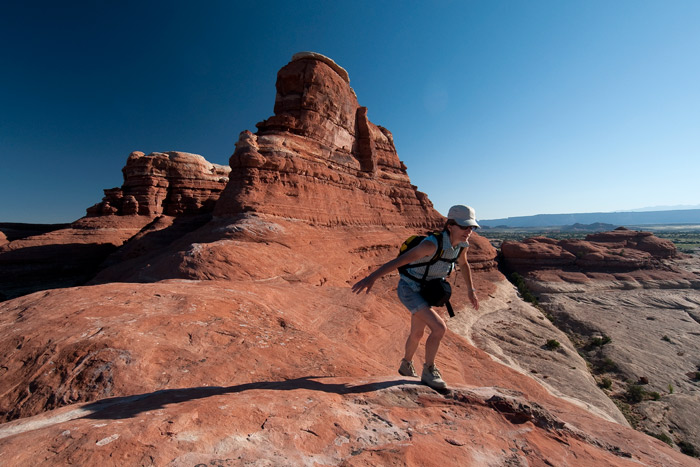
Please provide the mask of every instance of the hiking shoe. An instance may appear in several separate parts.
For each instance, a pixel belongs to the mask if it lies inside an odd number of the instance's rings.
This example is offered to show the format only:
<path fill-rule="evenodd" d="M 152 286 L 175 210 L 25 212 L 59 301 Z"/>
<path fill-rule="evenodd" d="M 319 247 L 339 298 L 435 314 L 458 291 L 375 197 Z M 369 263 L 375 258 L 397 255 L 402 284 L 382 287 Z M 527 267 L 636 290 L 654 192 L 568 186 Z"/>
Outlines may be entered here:
<path fill-rule="evenodd" d="M 434 389 L 443 389 L 447 388 L 446 382 L 442 379 L 439 369 L 434 365 L 424 365 L 421 377 L 421 381 L 430 387 Z"/>
<path fill-rule="evenodd" d="M 413 364 L 412 361 L 408 361 L 402 358 L 400 366 L 398 371 L 400 375 L 405 376 L 416 377 L 418 376 L 416 372 Z"/>

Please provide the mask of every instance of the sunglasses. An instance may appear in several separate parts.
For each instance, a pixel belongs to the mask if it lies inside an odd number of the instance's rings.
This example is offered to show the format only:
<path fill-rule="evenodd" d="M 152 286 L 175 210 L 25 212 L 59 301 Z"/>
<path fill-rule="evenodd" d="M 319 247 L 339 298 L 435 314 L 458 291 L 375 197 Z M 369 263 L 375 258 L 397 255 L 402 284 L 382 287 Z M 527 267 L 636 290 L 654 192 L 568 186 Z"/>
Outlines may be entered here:
<path fill-rule="evenodd" d="M 469 230 L 473 230 L 475 228 L 472 226 L 462 226 L 458 224 L 454 223 L 456 224 L 451 224 L 457 227 L 463 231 Z"/>

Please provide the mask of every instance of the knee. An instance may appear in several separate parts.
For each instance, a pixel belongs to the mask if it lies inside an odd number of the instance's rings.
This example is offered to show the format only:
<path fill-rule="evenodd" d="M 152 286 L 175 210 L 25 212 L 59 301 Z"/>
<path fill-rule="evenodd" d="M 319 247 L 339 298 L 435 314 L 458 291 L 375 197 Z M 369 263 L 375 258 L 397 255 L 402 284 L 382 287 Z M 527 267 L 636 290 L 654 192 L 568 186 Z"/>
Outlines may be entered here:
<path fill-rule="evenodd" d="M 447 329 L 446 324 L 442 321 L 441 321 L 432 326 L 431 329 L 431 335 L 441 339 L 445 334 Z"/>

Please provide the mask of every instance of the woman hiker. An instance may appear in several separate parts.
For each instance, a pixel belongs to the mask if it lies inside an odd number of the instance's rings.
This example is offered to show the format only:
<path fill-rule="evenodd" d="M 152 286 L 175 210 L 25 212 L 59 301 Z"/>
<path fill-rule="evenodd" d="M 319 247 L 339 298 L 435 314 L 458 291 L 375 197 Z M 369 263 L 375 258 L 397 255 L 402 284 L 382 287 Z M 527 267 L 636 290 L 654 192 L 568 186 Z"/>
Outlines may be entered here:
<path fill-rule="evenodd" d="M 455 205 L 450 208 L 443 232 L 437 235 L 442 235 L 442 253 L 439 261 L 429 266 L 411 267 L 412 264 L 426 263 L 436 254 L 439 240 L 435 235 L 429 235 L 417 246 L 383 265 L 363 279 L 353 285 L 352 291 L 358 294 L 365 290 L 367 294 L 379 278 L 403 266 L 408 267 L 401 272 L 397 291 L 400 301 L 411 313 L 411 323 L 410 332 L 405 345 L 405 353 L 399 368 L 399 375 L 417 377 L 412 361 L 426 326 L 431 330 L 425 344 L 425 361 L 421 377 L 422 382 L 435 389 L 443 389 L 447 386 L 434 362 L 441 341 L 446 331 L 446 324 L 439 314 L 435 311 L 421 295 L 421 283 L 409 277 L 419 277 L 425 280 L 446 278 L 453 269 L 456 257 L 467 286 L 468 297 L 474 309 L 478 310 L 479 306 L 472 280 L 471 272 L 467 259 L 468 239 L 473 229 L 480 227 L 475 220 L 475 210 L 469 206 Z M 428 274 L 424 277 L 426 267 Z"/>

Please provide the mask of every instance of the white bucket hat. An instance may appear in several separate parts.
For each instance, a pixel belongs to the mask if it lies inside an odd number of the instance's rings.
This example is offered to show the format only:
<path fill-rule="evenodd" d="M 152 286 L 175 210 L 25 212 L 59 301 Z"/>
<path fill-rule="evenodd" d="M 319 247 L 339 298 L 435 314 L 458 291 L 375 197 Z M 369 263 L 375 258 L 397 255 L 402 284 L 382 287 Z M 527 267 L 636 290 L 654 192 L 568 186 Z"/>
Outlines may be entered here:
<path fill-rule="evenodd" d="M 463 226 L 471 226 L 476 228 L 480 227 L 475 219 L 475 211 L 472 207 L 463 205 L 455 205 L 450 208 L 447 218 L 455 221 L 458 225 Z"/>

